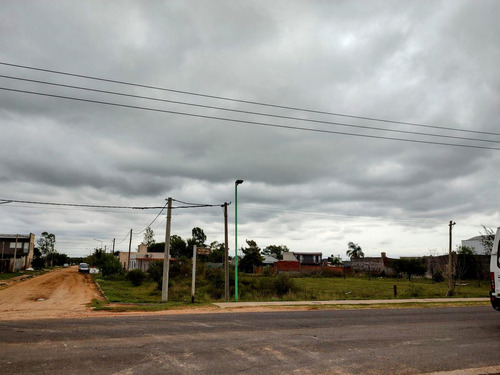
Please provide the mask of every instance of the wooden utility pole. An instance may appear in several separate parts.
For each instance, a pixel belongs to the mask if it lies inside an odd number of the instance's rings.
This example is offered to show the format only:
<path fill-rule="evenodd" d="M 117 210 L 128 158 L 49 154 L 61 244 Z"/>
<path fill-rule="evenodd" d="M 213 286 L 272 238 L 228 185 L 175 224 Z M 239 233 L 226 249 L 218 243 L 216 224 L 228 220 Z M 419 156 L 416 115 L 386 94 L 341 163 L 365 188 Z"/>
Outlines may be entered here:
<path fill-rule="evenodd" d="M 193 249 L 192 266 L 192 279 L 191 298 L 191 302 L 194 303 L 195 296 L 195 292 L 196 272 L 196 267 L 197 249 L 197 245 L 193 245 Z"/>
<path fill-rule="evenodd" d="M 114 256 L 115 248 L 115 237 L 113 240 L 113 245 L 112 252 Z"/>
<path fill-rule="evenodd" d="M 452 269 L 452 229 L 453 227 L 456 223 L 450 220 L 449 225 L 449 253 L 448 274 L 448 289 L 447 296 L 452 296 L 454 293 L 454 283 Z"/>
<path fill-rule="evenodd" d="M 228 241 L 228 219 L 227 208 L 228 204 L 226 201 L 224 204 L 224 220 L 225 242 L 225 259 L 224 263 L 225 277 L 225 301 L 228 302 L 230 297 L 229 294 L 229 257 L 228 252 L 229 254 Z"/>
<path fill-rule="evenodd" d="M 162 302 L 168 302 L 168 291 L 169 275 L 170 241 L 171 221 L 172 199 L 171 197 L 168 198 L 167 219 L 166 227 L 165 244 L 165 249 L 163 270 L 162 291 Z"/>
<path fill-rule="evenodd" d="M 132 229 L 130 230 L 129 241 L 129 249 L 128 254 L 127 267 L 127 271 L 130 271 L 130 260 L 131 250 L 132 234 Z"/>

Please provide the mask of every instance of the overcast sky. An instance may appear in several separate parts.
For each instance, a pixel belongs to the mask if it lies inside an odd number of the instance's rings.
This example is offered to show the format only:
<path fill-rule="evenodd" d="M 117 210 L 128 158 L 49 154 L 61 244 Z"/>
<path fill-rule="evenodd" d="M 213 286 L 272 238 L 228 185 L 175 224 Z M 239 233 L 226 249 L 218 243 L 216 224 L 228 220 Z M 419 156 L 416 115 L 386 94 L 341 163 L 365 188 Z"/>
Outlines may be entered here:
<path fill-rule="evenodd" d="M 283 243 L 293 250 L 345 256 L 348 241 L 359 243 L 367 256 L 378 256 L 383 251 L 392 257 L 445 253 L 448 247 L 448 221 L 455 220 L 453 248 L 462 240 L 478 235 L 482 225 L 499 227 L 500 97 L 500 1 L 237 1 L 34 1 L 3 2 L 0 14 L 0 62 L 65 72 L 230 99 L 236 101 L 99 81 L 0 64 L 0 199 L 96 205 L 163 206 L 167 197 L 187 202 L 218 204 L 229 202 L 230 248 L 234 253 L 234 180 L 245 180 L 238 188 L 238 245 L 251 238 L 261 247 Z M 55 233 L 57 250 L 71 255 L 88 255 L 101 241 L 109 248 L 114 237 L 118 250 L 128 250 L 127 232 L 133 229 L 133 249 L 143 240 L 142 230 L 152 222 L 160 210 L 111 210 L 9 203 L 0 205 L 0 233 Z M 192 227 L 204 228 L 208 242 L 224 240 L 222 208 L 174 209 L 171 233 L 190 238 Z M 179 102 L 183 104 L 21 81 L 15 77 Z M 121 107 L 3 90 L 6 88 L 125 105 Z M 164 212 L 152 225 L 157 243 L 165 239 Z M 343 114 L 417 124 L 413 125 L 339 116 Z M 262 106 L 247 101 L 274 105 Z"/>

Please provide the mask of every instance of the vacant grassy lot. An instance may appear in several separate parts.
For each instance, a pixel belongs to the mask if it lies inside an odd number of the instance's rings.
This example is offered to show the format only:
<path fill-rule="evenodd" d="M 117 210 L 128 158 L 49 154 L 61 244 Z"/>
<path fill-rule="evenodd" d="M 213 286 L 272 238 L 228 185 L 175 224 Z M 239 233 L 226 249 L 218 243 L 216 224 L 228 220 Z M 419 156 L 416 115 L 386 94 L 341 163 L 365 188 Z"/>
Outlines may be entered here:
<path fill-rule="evenodd" d="M 406 279 L 378 278 L 352 278 L 348 277 L 347 279 L 339 278 L 296 278 L 295 281 L 304 294 L 305 300 L 347 300 L 370 299 L 416 298 L 434 298 L 445 297 L 448 289 L 447 282 L 435 283 L 426 279 L 414 279 L 410 282 Z M 489 282 L 483 281 L 480 287 L 477 286 L 477 281 L 467 281 L 462 283 L 468 285 L 457 285 L 454 297 L 487 297 L 489 289 Z M 398 294 L 394 298 L 394 285 L 396 285 Z"/>
<path fill-rule="evenodd" d="M 414 279 L 410 282 L 405 279 L 349 277 L 347 279 L 337 278 L 302 277 L 293 279 L 296 289 L 293 293 L 289 293 L 282 297 L 263 295 L 255 292 L 245 293 L 244 285 L 240 285 L 240 301 L 302 300 L 350 300 L 373 299 L 414 298 L 437 298 L 446 296 L 447 288 L 447 282 L 433 283 L 426 279 Z M 131 303 L 159 303 L 161 299 L 161 292 L 156 289 L 156 283 L 148 281 L 137 287 L 122 279 L 108 280 L 96 275 L 94 277 L 105 293 L 110 302 Z M 488 297 L 489 283 L 484 280 L 479 288 L 476 281 L 470 281 L 456 287 L 455 297 Z M 181 303 L 190 303 L 191 299 L 190 292 L 190 282 L 187 280 L 181 284 L 173 283 L 169 289 L 169 300 Z M 210 297 L 206 287 L 201 287 L 196 291 L 196 302 L 207 303 L 224 300 Z M 397 286 L 398 295 L 394 298 L 394 285 Z M 253 276 L 250 278 L 265 278 L 265 276 Z"/>

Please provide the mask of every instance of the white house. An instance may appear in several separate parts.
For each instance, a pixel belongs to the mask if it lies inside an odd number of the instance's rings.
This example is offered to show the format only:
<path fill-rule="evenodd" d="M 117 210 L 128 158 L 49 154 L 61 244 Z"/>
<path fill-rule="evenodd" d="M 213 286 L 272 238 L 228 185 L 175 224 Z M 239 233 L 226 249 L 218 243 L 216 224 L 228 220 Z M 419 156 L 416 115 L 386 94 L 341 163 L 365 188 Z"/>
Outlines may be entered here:
<path fill-rule="evenodd" d="M 480 255 L 485 255 L 486 253 L 485 249 L 482 244 L 481 241 L 482 236 L 477 236 L 466 240 L 462 240 L 462 246 L 466 246 L 472 248 L 474 248 L 475 252 Z"/>

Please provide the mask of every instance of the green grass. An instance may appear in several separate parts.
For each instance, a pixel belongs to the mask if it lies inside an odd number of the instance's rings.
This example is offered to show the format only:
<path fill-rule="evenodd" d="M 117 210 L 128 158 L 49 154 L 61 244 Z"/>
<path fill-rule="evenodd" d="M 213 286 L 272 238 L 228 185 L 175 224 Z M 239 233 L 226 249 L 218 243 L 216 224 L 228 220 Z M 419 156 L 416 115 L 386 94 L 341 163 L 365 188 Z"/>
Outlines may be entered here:
<path fill-rule="evenodd" d="M 448 289 L 447 282 L 434 283 L 430 280 L 426 279 L 415 278 L 410 282 L 406 279 L 379 278 L 353 277 L 348 277 L 347 279 L 339 278 L 296 278 L 295 281 L 302 291 L 305 300 L 351 300 L 374 299 L 394 299 L 394 285 L 396 285 L 398 294 L 396 298 L 400 299 L 409 298 L 436 298 L 445 297 Z M 489 289 L 489 282 L 483 280 L 479 288 L 476 281 L 467 281 L 465 286 L 457 286 L 454 297 L 487 297 Z"/>
<path fill-rule="evenodd" d="M 156 283 L 149 281 L 144 282 L 141 286 L 134 286 L 128 281 L 121 278 L 111 279 L 104 279 L 98 275 L 93 277 L 97 283 L 98 283 L 105 294 L 109 302 L 130 303 L 157 303 L 161 302 L 161 291 L 156 289 Z"/>
<path fill-rule="evenodd" d="M 21 272 L 17 272 L 11 273 L 13 272 L 0 273 L 0 280 L 7 280 L 15 277 L 24 275 L 27 276 L 32 276 L 44 273 L 44 271 L 23 271 Z"/>
<path fill-rule="evenodd" d="M 0 273 L 0 280 L 5 280 L 18 276 L 23 275 L 19 272 L 14 272 L 16 273 L 9 272 L 7 273 Z"/>
<path fill-rule="evenodd" d="M 346 279 L 338 278 L 300 277 L 292 279 L 297 287 L 295 292 L 287 294 L 281 299 L 276 296 L 272 296 L 253 291 L 244 294 L 245 284 L 240 284 L 240 301 L 270 301 L 289 300 L 293 301 L 336 300 L 355 300 L 394 299 L 393 286 L 397 286 L 398 294 L 397 299 L 416 298 L 437 298 L 446 296 L 447 288 L 447 282 L 434 283 L 426 279 L 414 279 L 410 282 L 406 279 L 351 277 Z M 147 309 L 165 309 L 160 306 L 161 300 L 161 291 L 156 289 L 156 282 L 146 281 L 141 286 L 134 286 L 123 278 L 109 279 L 102 278 L 99 274 L 93 277 L 101 287 L 110 303 L 158 305 Z M 169 300 L 176 304 L 191 305 L 190 280 L 186 279 L 179 282 L 172 281 L 169 291 Z M 484 280 L 479 288 L 476 281 L 470 281 L 465 285 L 457 287 L 454 297 L 488 297 L 489 283 Z M 197 304 L 203 304 L 222 301 L 223 297 L 219 299 L 211 298 L 207 288 L 199 282 L 195 298 Z M 264 276 L 250 276 L 251 279 L 258 278 Z"/>

